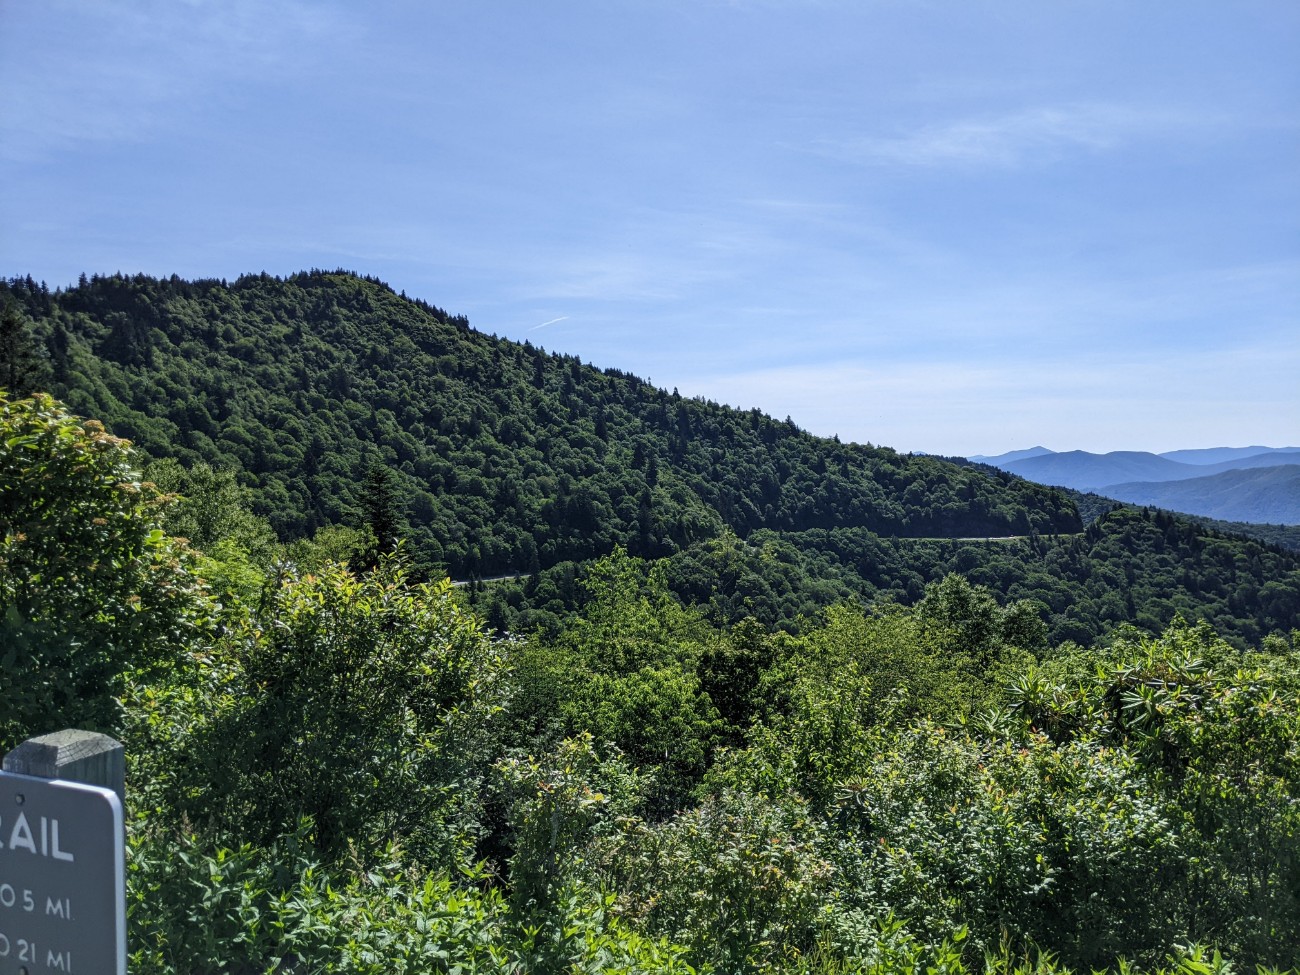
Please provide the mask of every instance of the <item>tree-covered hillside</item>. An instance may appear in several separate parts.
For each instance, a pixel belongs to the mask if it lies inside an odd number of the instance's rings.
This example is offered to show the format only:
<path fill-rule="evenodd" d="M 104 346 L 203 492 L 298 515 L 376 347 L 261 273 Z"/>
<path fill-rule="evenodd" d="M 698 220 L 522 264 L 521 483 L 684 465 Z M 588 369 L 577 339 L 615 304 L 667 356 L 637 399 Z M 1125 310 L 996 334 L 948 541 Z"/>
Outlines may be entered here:
<path fill-rule="evenodd" d="M 744 541 L 731 534 L 693 544 L 669 558 L 668 583 L 685 602 L 704 608 L 716 623 L 735 623 L 747 617 L 786 630 L 799 630 L 801 617 L 814 620 L 820 610 L 841 601 L 914 605 L 927 587 L 956 572 L 1011 599 L 1028 601 L 1044 625 L 1043 638 L 1052 645 L 1068 640 L 1087 646 L 1127 622 L 1155 634 L 1177 615 L 1214 621 L 1223 636 L 1242 646 L 1254 645 L 1271 633 L 1287 633 L 1300 623 L 1300 555 L 1212 530 L 1152 509 L 1121 508 L 1097 520 L 1081 535 L 1001 540 L 943 540 L 883 538 L 868 531 L 852 528 L 785 533 L 758 531 Z M 519 632 L 557 626 L 564 615 L 581 607 L 580 566 L 567 562 L 528 578 L 495 584 L 474 592 L 475 603 L 496 628 Z"/>
<path fill-rule="evenodd" d="M 245 277 L 233 283 L 96 276 L 69 290 L 51 292 L 22 279 L 8 283 L 51 361 L 49 390 L 83 415 L 98 417 L 154 457 L 237 467 L 257 492 L 257 508 L 286 540 L 358 516 L 364 474 L 377 462 L 397 472 L 418 559 L 443 563 L 454 576 L 528 570 L 606 553 L 619 543 L 637 555 L 662 556 L 728 527 L 742 536 L 761 528 L 790 531 L 853 526 L 904 537 L 957 537 L 1077 531 L 1078 517 L 1062 495 L 1018 480 L 986 476 L 926 458 L 816 438 L 756 411 L 744 412 L 658 390 L 636 376 L 477 333 L 462 319 L 351 274 L 311 272 L 289 278 Z"/>
<path fill-rule="evenodd" d="M 716 607 L 686 605 L 667 588 L 673 560 L 644 561 L 619 550 L 582 567 L 583 606 L 552 631 L 494 640 L 448 581 L 415 582 L 399 551 L 364 569 L 301 557 L 321 542 L 277 547 L 230 475 L 195 467 L 183 500 L 142 479 L 130 444 L 42 395 L 14 400 L 0 390 L 0 728 L 5 746 L 65 724 L 109 732 L 126 745 L 128 964 L 135 975 L 270 973 L 581 975 L 1067 975 L 1074 972 L 1181 975 L 1295 971 L 1300 957 L 1300 631 L 1243 650 L 1180 618 L 1156 637 L 1126 629 L 1091 648 L 1047 644 L 1033 604 L 1003 601 L 957 573 L 926 585 L 914 606 L 838 604 L 793 633 L 709 619 Z M 1182 523 L 1125 511 L 1119 525 L 1165 559 L 1183 558 Z M 167 534 L 183 525 L 203 547 Z"/>
<path fill-rule="evenodd" d="M 829 975 L 931 971 L 1058 975 L 1071 971 L 1229 972 L 1217 948 L 1245 966 L 1300 963 L 1297 779 L 1300 555 L 1162 513 L 1088 498 L 1086 528 L 1075 496 L 981 467 L 811 437 L 786 422 L 656 390 L 637 378 L 475 333 L 462 321 L 349 274 L 313 274 L 233 283 L 96 278 L 64 293 L 11 281 L 0 334 L 15 393 L 44 387 L 111 425 L 76 420 L 50 397 L 0 398 L 0 724 L 7 742 L 67 724 L 109 731 L 128 745 L 130 963 L 139 972 L 297 971 Z M 435 569 L 520 576 L 458 590 Z"/>
<path fill-rule="evenodd" d="M 477 604 L 500 629 L 555 628 L 583 599 L 576 581 L 587 562 L 621 547 L 634 556 L 671 559 L 670 585 L 681 598 L 706 606 L 719 623 L 750 616 L 783 629 L 843 599 L 911 604 L 949 571 L 966 572 L 1006 597 L 1034 600 L 1051 640 L 1089 643 L 1125 622 L 1156 634 L 1178 614 L 1207 619 L 1242 646 L 1300 625 L 1300 557 L 1154 513 L 1102 515 L 1113 503 L 1033 484 L 990 467 L 814 437 L 785 421 L 659 390 L 634 375 L 475 332 L 465 320 L 349 273 L 315 271 L 281 279 L 259 274 L 232 282 L 97 276 L 53 293 L 27 278 L 7 282 L 4 334 L 28 388 L 47 388 L 81 415 L 99 417 L 155 459 L 175 459 L 180 468 L 150 470 L 170 490 L 195 490 L 185 470 L 204 463 L 252 488 L 251 505 L 285 542 L 340 524 L 374 528 L 381 548 L 403 535 L 417 574 L 473 578 L 520 573 L 526 580 L 473 593 Z"/>

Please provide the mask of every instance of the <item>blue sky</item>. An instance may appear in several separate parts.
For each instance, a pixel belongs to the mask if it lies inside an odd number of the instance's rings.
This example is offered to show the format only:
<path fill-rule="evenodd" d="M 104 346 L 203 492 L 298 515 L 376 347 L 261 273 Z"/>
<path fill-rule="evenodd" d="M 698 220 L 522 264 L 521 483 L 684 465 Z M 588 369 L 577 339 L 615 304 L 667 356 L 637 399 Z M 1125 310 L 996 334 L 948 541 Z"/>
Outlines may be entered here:
<path fill-rule="evenodd" d="M 214 277 L 346 266 L 467 317 L 476 328 L 638 373 L 667 388 L 793 419 L 811 432 L 917 451 L 990 454 L 1031 445 L 1099 451 L 1300 442 L 1300 4 L 1279 2 L 924 2 L 920 0 L 596 0 L 590 1 L 0 0 L 0 272 L 68 285 L 83 271 Z"/>

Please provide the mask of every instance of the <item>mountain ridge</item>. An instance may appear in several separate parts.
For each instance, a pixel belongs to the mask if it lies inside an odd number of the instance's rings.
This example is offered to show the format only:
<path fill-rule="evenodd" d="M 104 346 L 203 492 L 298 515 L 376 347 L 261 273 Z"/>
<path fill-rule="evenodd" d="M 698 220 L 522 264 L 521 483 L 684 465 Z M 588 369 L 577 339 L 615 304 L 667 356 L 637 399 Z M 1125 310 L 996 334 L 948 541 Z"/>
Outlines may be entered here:
<path fill-rule="evenodd" d="M 1247 468 L 1224 471 L 1204 477 L 1165 482 L 1141 482 L 1114 484 L 1100 489 L 1100 493 L 1134 504 L 1150 505 L 1174 511 L 1187 512 L 1221 520 L 1263 524 L 1300 525 L 1300 463 L 1269 467 Z"/>
<path fill-rule="evenodd" d="M 1200 465 L 1215 464 L 1242 458 L 1253 457 L 1268 453 L 1300 455 L 1300 447 L 1270 447 L 1259 445 L 1238 448 L 1226 447 L 1183 449 L 1159 453 L 1159 456 L 1180 462 Z"/>
<path fill-rule="evenodd" d="M 464 318 L 398 295 L 384 283 L 345 272 L 311 271 L 284 279 L 252 274 L 231 282 L 95 275 L 73 289 L 51 292 L 15 279 L 6 288 L 25 308 L 52 355 L 53 391 L 83 415 L 96 416 L 154 457 L 237 465 L 282 539 L 359 518 L 365 470 L 380 463 L 399 480 L 419 557 L 460 577 L 506 574 L 602 554 L 618 543 L 635 554 L 660 557 L 727 527 L 742 536 L 761 528 L 788 531 L 853 525 L 899 537 L 961 537 L 1078 531 L 1082 527 L 1068 497 L 1036 485 L 890 449 L 814 437 L 786 421 L 654 388 L 636 375 L 477 332 Z"/>
<path fill-rule="evenodd" d="M 1289 525 L 1300 519 L 1300 477 L 1300 448 L 1226 447 L 1171 451 L 1161 455 L 1137 451 L 1117 451 L 1099 455 L 1087 451 L 1037 452 L 1039 448 L 1008 454 L 982 462 L 1041 484 L 1064 487 L 1078 492 L 1230 522 Z M 1253 470 L 1270 470 L 1276 473 L 1253 478 L 1230 475 Z"/>
<path fill-rule="evenodd" d="M 1276 448 L 1259 446 L 1240 448 L 1201 448 L 1171 451 L 1160 454 L 1143 451 L 1116 451 L 1100 454 L 1082 450 L 1058 451 L 1037 447 L 990 457 L 974 455 L 966 459 L 1008 471 L 1041 483 L 1048 483 L 1077 490 L 1095 490 L 1110 484 L 1169 481 L 1200 477 L 1232 470 L 1300 463 L 1300 448 L 1288 447 Z M 1136 472 L 1144 475 L 1139 477 L 1125 476 Z"/>
<path fill-rule="evenodd" d="M 154 457 L 229 469 L 252 493 L 252 505 L 285 541 L 313 536 L 333 526 L 364 526 L 378 508 L 404 523 L 408 554 L 417 573 L 469 579 L 524 573 L 520 582 L 468 587 L 468 596 L 498 630 L 521 632 L 555 624 L 585 598 L 577 581 L 590 561 L 617 549 L 666 563 L 679 599 L 704 602 L 719 620 L 794 628 L 837 601 L 916 603 L 928 584 L 959 572 L 1010 600 L 1030 600 L 1052 640 L 1087 644 L 1126 622 L 1156 634 L 1177 616 L 1207 619 L 1241 646 L 1300 625 L 1300 559 L 1290 553 L 1149 510 L 1104 511 L 1084 529 L 1074 494 L 1039 485 L 993 467 L 814 437 L 793 422 L 656 389 L 633 374 L 477 332 L 464 319 L 348 272 L 310 271 L 284 278 L 250 274 L 233 282 L 113 275 L 52 292 L 21 278 L 0 285 L 29 319 L 27 330 L 49 365 L 46 387 L 80 415 L 95 417 Z M 386 482 L 383 499 L 366 492 Z"/>

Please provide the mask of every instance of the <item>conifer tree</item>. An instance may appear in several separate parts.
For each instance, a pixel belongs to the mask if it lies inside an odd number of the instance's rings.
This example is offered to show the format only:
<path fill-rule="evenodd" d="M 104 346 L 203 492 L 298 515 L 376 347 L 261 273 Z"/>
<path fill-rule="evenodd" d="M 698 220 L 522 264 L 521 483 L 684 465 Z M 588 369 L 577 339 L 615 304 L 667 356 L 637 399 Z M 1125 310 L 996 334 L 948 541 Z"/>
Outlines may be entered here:
<path fill-rule="evenodd" d="M 381 463 L 376 462 L 370 466 L 363 482 L 359 502 L 365 515 L 366 522 L 374 537 L 375 551 L 366 559 L 372 567 L 379 555 L 392 553 L 406 534 L 406 525 L 392 470 Z"/>
<path fill-rule="evenodd" d="M 0 385 L 16 397 L 22 397 L 44 388 L 49 383 L 50 373 L 49 364 L 40 347 L 31 334 L 30 322 L 12 299 L 6 298 L 0 311 Z"/>

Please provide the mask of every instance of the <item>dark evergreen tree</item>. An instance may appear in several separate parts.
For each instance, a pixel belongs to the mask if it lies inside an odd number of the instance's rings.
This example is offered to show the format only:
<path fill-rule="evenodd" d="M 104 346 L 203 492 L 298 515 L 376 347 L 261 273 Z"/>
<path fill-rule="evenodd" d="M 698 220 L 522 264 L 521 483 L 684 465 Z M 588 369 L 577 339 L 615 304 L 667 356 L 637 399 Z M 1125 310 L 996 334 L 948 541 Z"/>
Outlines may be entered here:
<path fill-rule="evenodd" d="M 69 363 L 70 337 L 62 320 L 57 320 L 47 342 L 47 346 L 54 382 L 65 383 L 69 380 Z"/>
<path fill-rule="evenodd" d="M 49 363 L 40 344 L 33 337 L 29 320 L 12 299 L 5 298 L 0 313 L 0 384 L 16 396 L 22 397 L 45 388 L 51 377 Z"/>
<path fill-rule="evenodd" d="M 375 463 L 370 466 L 363 482 L 359 502 L 365 515 L 366 523 L 374 537 L 374 549 L 368 560 L 372 566 L 380 555 L 392 553 L 406 536 L 406 525 L 393 471 L 383 464 Z"/>

